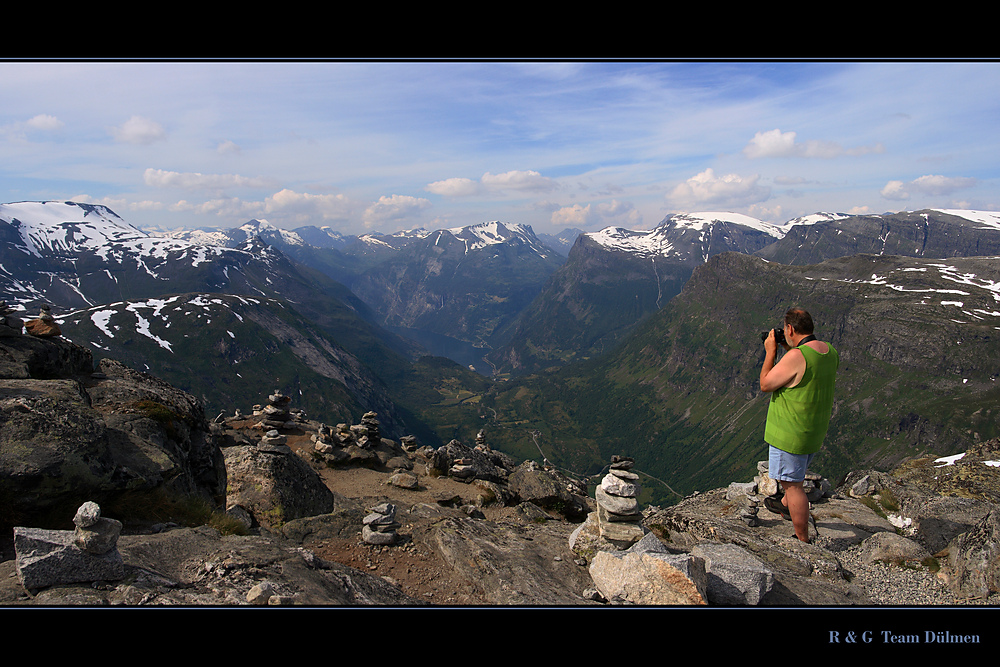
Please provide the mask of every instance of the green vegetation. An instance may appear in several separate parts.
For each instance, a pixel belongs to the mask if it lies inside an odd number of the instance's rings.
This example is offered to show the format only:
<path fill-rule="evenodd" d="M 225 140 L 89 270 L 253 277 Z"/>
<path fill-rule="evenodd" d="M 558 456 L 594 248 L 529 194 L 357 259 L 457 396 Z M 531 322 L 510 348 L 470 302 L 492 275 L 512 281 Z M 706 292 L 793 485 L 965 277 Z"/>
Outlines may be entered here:
<path fill-rule="evenodd" d="M 117 519 L 125 523 L 171 522 L 190 527 L 209 525 L 217 529 L 224 535 L 244 535 L 248 532 L 243 524 L 215 507 L 206 499 L 196 496 L 173 493 L 162 489 L 129 492 L 109 502 L 102 504 L 102 515 Z"/>

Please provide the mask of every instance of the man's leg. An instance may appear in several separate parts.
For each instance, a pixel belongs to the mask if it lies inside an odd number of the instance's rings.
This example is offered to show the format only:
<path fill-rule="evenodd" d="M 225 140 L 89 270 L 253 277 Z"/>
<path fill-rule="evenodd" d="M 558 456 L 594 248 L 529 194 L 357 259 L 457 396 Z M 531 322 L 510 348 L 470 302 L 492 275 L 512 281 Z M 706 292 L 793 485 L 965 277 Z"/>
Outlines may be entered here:
<path fill-rule="evenodd" d="M 782 502 L 789 510 L 796 537 L 805 542 L 809 542 L 808 528 L 809 522 L 809 503 L 808 498 L 803 489 L 803 482 L 780 481 L 784 494 Z"/>

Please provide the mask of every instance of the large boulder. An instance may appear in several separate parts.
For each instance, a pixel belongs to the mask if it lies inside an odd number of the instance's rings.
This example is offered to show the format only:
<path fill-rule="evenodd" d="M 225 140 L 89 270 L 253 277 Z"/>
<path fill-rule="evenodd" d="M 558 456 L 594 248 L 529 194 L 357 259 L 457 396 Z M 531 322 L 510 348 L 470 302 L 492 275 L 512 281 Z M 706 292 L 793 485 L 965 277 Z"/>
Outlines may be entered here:
<path fill-rule="evenodd" d="M 954 539 L 948 549 L 948 571 L 947 575 L 949 587 L 958 595 L 973 598 L 984 597 L 992 593 L 1000 592 L 1000 511 L 991 511 L 972 529 Z"/>
<path fill-rule="evenodd" d="M 19 334 L 0 336 L 0 524 L 33 526 L 45 528 L 62 528 L 82 501 L 92 499 L 111 509 L 125 498 L 162 490 L 174 495 L 196 495 L 220 506 L 225 495 L 225 468 L 198 399 L 149 375 L 135 371 L 104 359 L 97 374 L 89 350 L 59 338 L 40 338 Z"/>
<path fill-rule="evenodd" d="M 241 507 L 251 514 L 256 524 L 272 531 L 277 530 L 287 521 L 334 512 L 336 498 L 317 473 L 305 460 L 290 451 L 270 450 L 253 445 L 226 447 L 224 452 L 228 481 L 227 508 Z"/>
<path fill-rule="evenodd" d="M 572 481 L 558 472 L 540 467 L 533 461 L 526 461 L 517 467 L 508 478 L 508 489 L 523 502 L 530 502 L 542 508 L 557 511 L 571 521 L 582 521 L 592 509 L 583 489 L 578 488 Z"/>
<path fill-rule="evenodd" d="M 594 557 L 589 567 L 590 574 L 597 589 L 609 603 L 624 605 L 706 605 L 708 598 L 708 580 L 704 558 L 690 554 L 677 554 L 669 552 L 651 533 L 625 551 L 600 551 Z"/>

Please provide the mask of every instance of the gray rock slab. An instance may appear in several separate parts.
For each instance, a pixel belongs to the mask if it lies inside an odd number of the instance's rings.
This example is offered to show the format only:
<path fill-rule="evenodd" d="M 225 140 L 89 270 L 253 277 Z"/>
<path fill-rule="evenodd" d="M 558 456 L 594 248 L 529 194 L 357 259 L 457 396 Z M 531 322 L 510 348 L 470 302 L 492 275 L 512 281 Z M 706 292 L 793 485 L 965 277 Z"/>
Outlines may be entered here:
<path fill-rule="evenodd" d="M 121 579 L 125 576 L 122 557 L 116 548 L 99 555 L 87 553 L 75 545 L 75 532 L 21 527 L 15 527 L 14 532 L 17 574 L 22 584 L 28 590 L 63 584 Z"/>
<path fill-rule="evenodd" d="M 718 544 L 704 543 L 695 547 L 690 553 L 705 560 L 708 583 L 707 587 L 708 599 L 711 603 L 726 605 L 758 605 L 763 597 L 770 591 L 774 583 L 774 573 L 750 552 L 735 544 Z"/>

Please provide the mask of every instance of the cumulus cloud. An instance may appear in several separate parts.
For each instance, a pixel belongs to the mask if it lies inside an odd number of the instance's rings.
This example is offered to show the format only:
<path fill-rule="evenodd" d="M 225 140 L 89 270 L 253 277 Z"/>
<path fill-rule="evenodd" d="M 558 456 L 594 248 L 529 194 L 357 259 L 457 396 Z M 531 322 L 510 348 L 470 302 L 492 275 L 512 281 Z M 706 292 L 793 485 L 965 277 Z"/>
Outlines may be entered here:
<path fill-rule="evenodd" d="M 49 131 L 57 130 L 62 128 L 64 123 L 54 116 L 45 114 L 41 114 L 33 117 L 26 122 L 27 126 L 34 129 Z"/>
<path fill-rule="evenodd" d="M 766 200 L 770 195 L 770 188 L 758 185 L 759 175 L 746 177 L 735 174 L 718 176 L 709 168 L 675 187 L 667 198 L 673 205 L 684 207 L 699 207 L 707 205 L 733 207 L 747 206 Z"/>
<path fill-rule="evenodd" d="M 343 194 L 327 194 L 317 195 L 306 193 L 299 193 L 288 189 L 284 189 L 265 199 L 265 212 L 269 215 L 275 215 L 286 218 L 296 222 L 302 222 L 319 219 L 326 220 L 349 220 L 355 213 L 359 206 Z"/>
<path fill-rule="evenodd" d="M 593 203 L 585 205 L 576 204 L 572 206 L 560 208 L 552 213 L 551 221 L 554 225 L 563 226 L 585 227 L 592 226 L 605 226 L 616 224 L 634 226 L 642 222 L 640 213 L 629 203 L 612 200 L 611 202 Z"/>
<path fill-rule="evenodd" d="M 63 127 L 64 123 L 54 116 L 46 114 L 39 114 L 25 121 L 20 121 L 3 126 L 0 126 L 0 137 L 15 142 L 24 142 L 28 140 L 27 131 L 32 130 L 47 132 L 57 131 Z"/>
<path fill-rule="evenodd" d="M 466 178 L 457 177 L 431 183 L 424 188 L 431 193 L 451 197 L 460 197 L 493 194 L 502 194 L 509 191 L 530 192 L 538 192 L 551 191 L 556 188 L 556 183 L 551 179 L 543 176 L 537 171 L 524 171 L 514 170 L 499 174 L 485 173 L 478 181 Z"/>
<path fill-rule="evenodd" d="M 220 198 L 198 203 L 193 203 L 182 200 L 168 207 L 169 211 L 203 214 L 211 214 L 228 218 L 254 218 L 262 216 L 265 208 L 260 202 L 247 202 L 237 198 Z"/>
<path fill-rule="evenodd" d="M 424 210 L 431 206 L 431 202 L 425 199 L 401 195 L 393 195 L 388 197 L 382 196 L 379 200 L 368 207 L 363 214 L 364 225 L 369 228 L 374 228 L 378 225 L 388 222 L 416 217 Z"/>
<path fill-rule="evenodd" d="M 793 131 L 782 132 L 779 128 L 764 132 L 757 132 L 743 150 L 743 154 L 750 159 L 776 157 L 833 158 L 842 154 L 855 155 L 861 155 L 874 152 L 879 153 L 884 151 L 884 147 L 880 143 L 869 147 L 859 147 L 845 150 L 838 143 L 818 140 L 812 140 L 802 143 L 796 141 L 797 134 Z"/>
<path fill-rule="evenodd" d="M 139 116 L 133 116 L 121 125 L 110 129 L 112 135 L 117 142 L 141 145 L 147 145 L 166 137 L 166 131 L 160 124 L 150 119 Z"/>
<path fill-rule="evenodd" d="M 914 193 L 931 196 L 941 196 L 950 194 L 961 189 L 972 187 L 976 184 L 976 179 L 969 177 L 949 177 L 941 175 L 925 175 L 907 183 L 897 180 L 889 181 L 882 189 L 880 193 L 884 198 L 892 200 L 907 200 Z"/>
<path fill-rule="evenodd" d="M 484 191 L 479 182 L 466 178 L 452 178 L 434 182 L 426 186 L 426 190 L 432 193 L 450 197 L 474 196 Z"/>
<path fill-rule="evenodd" d="M 145 184 L 156 187 L 190 189 L 208 189 L 215 190 L 233 187 L 248 187 L 252 188 L 273 187 L 273 182 L 264 178 L 254 178 L 231 174 L 203 174 L 195 172 L 178 172 L 147 168 L 144 173 L 144 180 Z"/>

